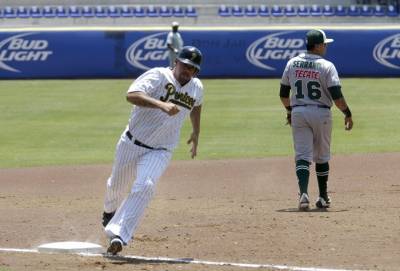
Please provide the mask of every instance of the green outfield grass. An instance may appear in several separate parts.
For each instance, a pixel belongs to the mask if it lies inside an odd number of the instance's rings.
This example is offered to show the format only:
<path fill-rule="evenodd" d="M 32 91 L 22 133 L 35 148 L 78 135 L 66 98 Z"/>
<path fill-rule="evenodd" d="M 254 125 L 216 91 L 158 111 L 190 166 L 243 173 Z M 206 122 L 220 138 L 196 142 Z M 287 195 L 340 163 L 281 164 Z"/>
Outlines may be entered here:
<path fill-rule="evenodd" d="M 127 123 L 131 107 L 125 100 L 125 93 L 132 80 L 24 80 L 8 81 L 2 80 L 0 84 L 1 99 L 0 104 L 1 113 L 0 134 L 1 149 L 0 168 L 52 165 L 112 163 L 115 146 L 121 132 Z M 278 97 L 279 79 L 238 79 L 236 80 L 203 80 L 205 88 L 205 99 L 203 108 L 201 134 L 198 159 L 208 159 L 281 156 L 293 155 L 290 127 L 285 126 L 285 113 Z M 342 113 L 334 108 L 333 153 L 400 152 L 400 141 L 399 108 L 400 92 L 397 87 L 400 83 L 400 79 L 342 79 L 344 94 L 353 111 L 355 126 L 352 132 L 344 132 Z M 174 155 L 175 159 L 189 159 L 189 148 L 185 143 L 190 132 L 189 120 L 184 126 L 180 144 Z"/>

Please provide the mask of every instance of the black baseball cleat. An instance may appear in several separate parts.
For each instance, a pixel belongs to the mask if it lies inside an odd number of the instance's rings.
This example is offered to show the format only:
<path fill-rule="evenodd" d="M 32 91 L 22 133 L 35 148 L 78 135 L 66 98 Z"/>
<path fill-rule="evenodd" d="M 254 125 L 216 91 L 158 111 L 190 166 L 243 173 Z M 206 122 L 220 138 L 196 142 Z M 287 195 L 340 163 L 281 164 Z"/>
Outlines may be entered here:
<path fill-rule="evenodd" d="M 318 197 L 318 198 L 316 202 L 316 207 L 322 209 L 329 208 L 331 203 L 331 200 L 329 196 L 325 196 L 327 197 Z"/>
<path fill-rule="evenodd" d="M 104 212 L 103 213 L 102 224 L 105 228 L 109 222 L 113 217 L 115 213 L 115 212 L 108 213 Z"/>
<path fill-rule="evenodd" d="M 121 238 L 119 236 L 115 236 L 110 239 L 110 243 L 108 249 L 107 248 L 107 253 L 114 255 L 116 255 L 120 252 L 122 251 L 123 242 Z"/>

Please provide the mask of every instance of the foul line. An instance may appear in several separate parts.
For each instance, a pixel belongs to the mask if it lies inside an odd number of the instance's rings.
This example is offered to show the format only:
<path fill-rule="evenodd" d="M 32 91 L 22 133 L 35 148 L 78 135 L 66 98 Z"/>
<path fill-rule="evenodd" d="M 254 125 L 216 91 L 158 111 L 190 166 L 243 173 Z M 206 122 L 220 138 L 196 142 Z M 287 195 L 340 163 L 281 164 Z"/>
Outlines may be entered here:
<path fill-rule="evenodd" d="M 369 271 L 367 270 L 334 269 L 328 268 L 304 267 L 290 266 L 285 265 L 263 264 L 242 263 L 222 262 L 209 261 L 203 260 L 199 260 L 188 258 L 179 258 L 157 257 L 148 257 L 132 255 L 115 255 L 103 254 L 81 253 L 69 253 L 69 254 L 82 256 L 93 257 L 102 257 L 110 259 L 121 260 L 132 260 L 150 262 L 156 263 L 193 264 L 198 264 L 218 266 L 230 266 L 248 268 L 262 268 L 282 270 L 293 271 Z M 0 252 L 6 252 L 29 253 L 44 253 L 38 251 L 37 249 L 29 249 L 7 248 L 0 248 Z M 45 253 L 46 254 L 59 254 L 57 253 Z"/>

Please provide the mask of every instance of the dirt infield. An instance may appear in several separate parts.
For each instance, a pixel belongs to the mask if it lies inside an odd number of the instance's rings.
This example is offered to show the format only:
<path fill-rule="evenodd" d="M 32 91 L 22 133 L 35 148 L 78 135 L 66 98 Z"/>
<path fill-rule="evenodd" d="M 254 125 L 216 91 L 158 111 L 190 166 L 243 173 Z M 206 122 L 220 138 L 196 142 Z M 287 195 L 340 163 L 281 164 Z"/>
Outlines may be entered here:
<path fill-rule="evenodd" d="M 331 163 L 329 190 L 333 201 L 332 208 L 325 212 L 312 209 L 308 212 L 297 212 L 297 187 L 292 157 L 220 161 L 197 161 L 173 162 L 160 181 L 157 192 L 133 241 L 123 250 L 122 255 L 139 255 L 153 257 L 193 258 L 212 261 L 266 264 L 321 268 L 346 269 L 400 270 L 400 166 L 400 153 L 363 155 L 335 156 Z M 100 222 L 106 181 L 112 165 L 100 166 L 59 167 L 0 170 L 1 185 L 0 194 L 0 248 L 19 248 L 30 249 L 47 242 L 70 241 L 87 241 L 107 245 Z M 230 266 L 221 267 L 193 264 L 175 264 L 95 258 L 72 255 L 56 255 L 7 252 L 0 252 L 0 270 L 233 270 L 255 270 Z M 310 182 L 310 195 L 313 201 L 316 196 L 316 179 L 313 173 Z"/>

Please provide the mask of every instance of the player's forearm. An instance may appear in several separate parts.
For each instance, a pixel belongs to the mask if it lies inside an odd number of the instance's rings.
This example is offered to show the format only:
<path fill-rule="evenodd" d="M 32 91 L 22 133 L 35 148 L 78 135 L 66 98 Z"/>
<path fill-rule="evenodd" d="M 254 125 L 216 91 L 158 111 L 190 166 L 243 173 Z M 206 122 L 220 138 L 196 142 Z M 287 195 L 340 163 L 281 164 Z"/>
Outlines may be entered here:
<path fill-rule="evenodd" d="M 352 117 L 352 114 L 349 107 L 346 102 L 344 98 L 345 97 L 341 97 L 341 98 L 334 100 L 335 105 L 340 109 L 347 119 Z"/>
<path fill-rule="evenodd" d="M 348 106 L 344 98 L 345 97 L 341 97 L 341 98 L 334 100 L 335 105 L 342 111 L 346 109 L 347 107 L 348 109 Z"/>
<path fill-rule="evenodd" d="M 291 87 L 289 85 L 285 85 L 281 83 L 280 88 L 280 90 L 279 95 L 282 103 L 287 110 L 290 110 L 288 109 L 290 106 L 290 91 Z"/>
<path fill-rule="evenodd" d="M 190 117 L 192 125 L 193 133 L 197 135 L 197 137 L 200 133 L 200 129 L 201 113 L 201 106 L 195 106 L 190 114 Z"/>
<path fill-rule="evenodd" d="M 127 101 L 135 105 L 144 107 L 157 108 L 161 109 L 162 107 L 162 101 L 160 101 L 149 96 L 144 93 L 140 92 L 132 92 L 127 94 Z"/>
<path fill-rule="evenodd" d="M 280 97 L 281 101 L 283 105 L 286 109 L 289 107 L 290 107 L 290 99 L 285 97 Z"/>

